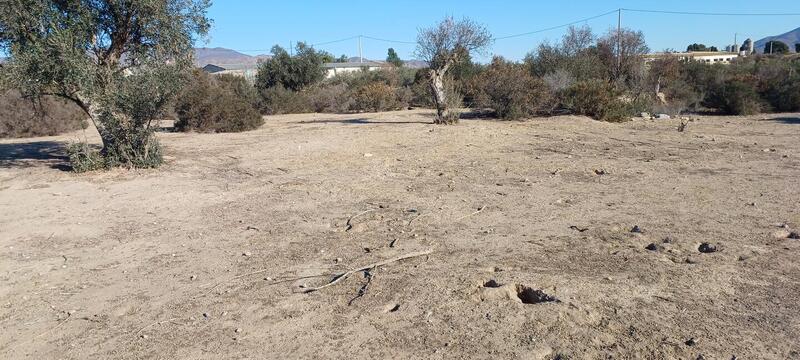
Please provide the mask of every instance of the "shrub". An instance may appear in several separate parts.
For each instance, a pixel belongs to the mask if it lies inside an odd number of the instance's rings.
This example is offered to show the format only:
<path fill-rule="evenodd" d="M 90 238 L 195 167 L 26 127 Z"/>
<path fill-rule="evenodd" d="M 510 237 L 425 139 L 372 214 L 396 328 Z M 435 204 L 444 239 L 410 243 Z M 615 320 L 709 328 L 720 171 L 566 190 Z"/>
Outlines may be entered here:
<path fill-rule="evenodd" d="M 314 112 L 311 101 L 307 93 L 288 90 L 281 86 L 277 86 L 260 91 L 262 103 L 261 108 L 261 112 L 265 114 L 279 114 L 302 113 Z"/>
<path fill-rule="evenodd" d="M 403 106 L 399 100 L 395 88 L 383 83 L 371 83 L 360 86 L 354 93 L 354 98 L 353 109 L 360 111 L 374 111 L 372 112 L 395 110 Z"/>
<path fill-rule="evenodd" d="M 45 97 L 38 99 L 24 98 L 16 89 L 0 95 L 0 138 L 47 136 L 57 135 L 63 133 L 85 127 L 87 114 L 75 105 L 53 97 Z"/>
<path fill-rule="evenodd" d="M 99 151 L 93 149 L 86 143 L 74 143 L 69 146 L 67 150 L 69 161 L 73 171 L 81 173 L 83 172 L 99 170 L 107 167 L 103 157 Z"/>
<path fill-rule="evenodd" d="M 196 71 L 190 83 L 184 88 L 177 101 L 175 107 L 178 119 L 175 124 L 176 129 L 183 131 L 218 132 L 237 132 L 251 130 L 257 128 L 263 124 L 263 119 L 255 107 L 259 100 L 254 88 L 241 77 L 230 76 L 214 77 L 200 71 Z"/>
<path fill-rule="evenodd" d="M 346 113 L 352 109 L 354 101 L 352 95 L 346 84 L 341 83 L 315 87 L 308 94 L 308 98 L 311 106 L 315 112 L 328 113 Z"/>
<path fill-rule="evenodd" d="M 256 88 L 262 93 L 268 89 L 273 87 L 280 86 L 295 91 L 299 91 L 319 82 L 325 78 L 325 70 L 322 66 L 326 53 L 317 51 L 312 47 L 300 41 L 296 46 L 296 55 L 291 55 L 284 49 L 277 45 L 272 48 L 272 57 L 259 65 L 255 83 Z"/>
<path fill-rule="evenodd" d="M 740 77 L 727 80 L 717 86 L 712 92 L 708 99 L 708 104 L 726 114 L 735 115 L 751 115 L 759 113 L 762 109 L 762 102 L 756 90 L 756 84 L 753 78 L 747 77 Z"/>
<path fill-rule="evenodd" d="M 628 103 L 620 99 L 621 93 L 607 82 L 600 80 L 590 80 L 577 82 L 566 91 L 562 100 L 562 106 L 576 114 L 585 115 L 598 120 L 615 122 L 627 120 L 632 113 Z"/>
<path fill-rule="evenodd" d="M 486 95 L 487 106 L 495 110 L 498 117 L 505 119 L 516 119 L 552 110 L 552 98 L 543 80 L 539 78 L 534 78 L 522 65 L 508 62 L 500 58 L 495 58 L 492 63 L 482 75 L 484 87 L 483 91 Z"/>

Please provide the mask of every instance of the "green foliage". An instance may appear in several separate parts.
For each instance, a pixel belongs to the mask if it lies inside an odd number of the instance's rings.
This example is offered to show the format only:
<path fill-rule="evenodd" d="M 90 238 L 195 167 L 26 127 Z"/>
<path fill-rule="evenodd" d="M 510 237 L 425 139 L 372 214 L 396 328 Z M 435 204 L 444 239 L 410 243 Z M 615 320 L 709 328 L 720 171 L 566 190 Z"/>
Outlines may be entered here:
<path fill-rule="evenodd" d="M 695 43 L 694 44 L 690 44 L 687 48 L 687 52 L 703 52 L 708 51 L 713 52 L 717 52 L 718 50 L 717 48 L 713 46 L 709 47 L 703 44 L 699 44 Z"/>
<path fill-rule="evenodd" d="M 787 44 L 780 41 L 769 41 L 764 45 L 763 54 L 784 54 L 789 53 L 789 48 Z"/>
<path fill-rule="evenodd" d="M 10 55 L 10 61 L 2 67 L 3 86 L 17 88 L 26 95 L 37 96 L 53 94 L 74 102 L 94 121 L 103 141 L 102 155 L 109 166 L 124 165 L 136 167 L 150 167 L 161 163 L 160 152 L 150 129 L 150 122 L 163 111 L 163 105 L 177 92 L 183 72 L 191 67 L 194 41 L 209 30 L 210 22 L 205 16 L 210 0 L 69 1 L 31 0 L 4 2 L 0 7 L 0 49 Z"/>
<path fill-rule="evenodd" d="M 602 63 L 597 47 L 594 45 L 595 37 L 589 27 L 570 27 L 568 31 L 564 36 L 560 44 L 552 45 L 547 43 L 540 45 L 536 53 L 529 53 L 523 61 L 531 74 L 538 77 L 550 77 L 551 81 L 547 81 L 550 85 L 560 89 L 572 82 L 594 79 L 606 79 L 611 70 Z"/>
<path fill-rule="evenodd" d="M 533 77 L 522 64 L 518 64 L 496 57 L 486 71 L 481 74 L 483 89 L 485 96 L 486 106 L 494 109 L 498 117 L 505 119 L 517 119 L 551 111 L 548 104 L 552 104 L 552 97 L 548 91 L 547 86 L 542 79 Z"/>
<path fill-rule="evenodd" d="M 257 128 L 263 124 L 263 119 L 256 108 L 260 99 L 254 88 L 244 78 L 230 75 L 211 76 L 202 71 L 195 71 L 192 81 L 184 88 L 179 96 L 175 106 L 178 119 L 175 124 L 176 129 L 183 131 L 218 132 L 237 132 L 251 130 Z"/>
<path fill-rule="evenodd" d="M 284 49 L 277 45 L 272 48 L 272 58 L 260 64 L 257 73 L 255 83 L 256 88 L 262 93 L 268 89 L 279 86 L 292 91 L 299 91 L 319 82 L 325 78 L 325 70 L 321 65 L 326 61 L 325 57 L 327 53 L 319 52 L 302 42 L 299 42 L 296 46 L 296 55 L 292 56 Z"/>
<path fill-rule="evenodd" d="M 714 90 L 707 99 L 706 103 L 712 107 L 718 109 L 724 113 L 734 115 L 750 115 L 760 113 L 763 107 L 759 95 L 756 90 L 756 83 L 755 79 L 749 76 L 739 76 L 739 77 L 728 79 L 717 85 Z"/>
<path fill-rule="evenodd" d="M 0 94 L 0 138 L 5 138 L 45 136 L 51 136 L 78 129 L 85 125 L 86 114 L 74 104 L 55 97 L 49 96 L 34 98 L 24 98 L 19 91 L 13 90 Z"/>
<path fill-rule="evenodd" d="M 403 62 L 393 48 L 389 48 L 387 56 L 386 61 L 396 67 L 401 67 L 403 66 Z"/>
<path fill-rule="evenodd" d="M 107 167 L 104 159 L 100 152 L 92 148 L 86 143 L 73 143 L 67 148 L 67 152 L 72 170 L 79 173 L 103 169 Z"/>

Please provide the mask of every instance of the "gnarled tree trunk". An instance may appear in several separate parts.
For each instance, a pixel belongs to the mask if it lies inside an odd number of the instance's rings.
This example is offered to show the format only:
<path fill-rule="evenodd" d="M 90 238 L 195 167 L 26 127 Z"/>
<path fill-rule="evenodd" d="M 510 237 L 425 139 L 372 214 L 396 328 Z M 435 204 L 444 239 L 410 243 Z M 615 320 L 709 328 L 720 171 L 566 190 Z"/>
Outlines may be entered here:
<path fill-rule="evenodd" d="M 444 73 L 436 70 L 430 70 L 430 84 L 437 112 L 437 116 L 435 120 L 435 124 L 447 124 L 446 119 L 448 114 L 447 103 L 447 95 L 444 86 Z"/>

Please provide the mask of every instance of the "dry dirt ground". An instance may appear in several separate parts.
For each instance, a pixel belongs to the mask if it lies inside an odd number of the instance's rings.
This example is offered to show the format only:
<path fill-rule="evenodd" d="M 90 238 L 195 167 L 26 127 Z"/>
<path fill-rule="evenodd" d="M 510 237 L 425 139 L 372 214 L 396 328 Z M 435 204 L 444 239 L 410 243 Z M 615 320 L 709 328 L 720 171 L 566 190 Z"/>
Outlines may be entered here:
<path fill-rule="evenodd" d="M 428 110 L 375 114 L 274 116 L 257 131 L 235 134 L 158 133 L 168 159 L 160 170 L 124 170 L 79 174 L 64 171 L 63 144 L 82 135 L 0 141 L 0 359 L 162 358 L 166 359 L 269 358 L 487 358 L 800 359 L 800 242 L 788 234 L 800 228 L 800 116 L 793 114 L 747 117 L 701 117 L 679 133 L 677 120 L 641 120 L 615 125 L 578 117 L 558 117 L 517 122 L 466 120 L 455 126 L 433 126 Z M 360 272 L 312 294 L 301 291 L 330 282 L 332 275 L 405 254 L 429 250 L 433 252 Z M 706 241 L 718 251 L 704 254 L 697 249 Z"/>

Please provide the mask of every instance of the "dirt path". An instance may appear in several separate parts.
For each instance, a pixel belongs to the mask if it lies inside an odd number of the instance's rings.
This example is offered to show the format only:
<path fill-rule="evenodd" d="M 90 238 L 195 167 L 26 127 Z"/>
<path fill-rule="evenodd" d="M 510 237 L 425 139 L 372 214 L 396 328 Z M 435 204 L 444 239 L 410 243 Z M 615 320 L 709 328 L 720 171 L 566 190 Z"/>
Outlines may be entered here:
<path fill-rule="evenodd" d="M 608 124 L 572 116 L 516 122 L 470 120 L 448 127 L 430 125 L 430 111 L 407 111 L 379 114 L 274 116 L 259 130 L 238 134 L 158 134 L 168 156 L 162 169 L 78 174 L 63 171 L 62 143 L 79 135 L 0 142 L 0 358 L 536 358 L 638 358 L 775 359 L 800 358 L 800 241 L 786 238 L 788 231 L 800 231 L 800 115 L 761 117 L 702 117 L 680 134 L 677 120 Z M 299 291 L 328 282 L 329 275 L 426 248 L 434 252 L 357 274 L 331 287 L 306 295 Z M 703 241 L 716 246 L 716 253 L 698 252 Z M 546 294 L 560 301 L 528 304 Z"/>

